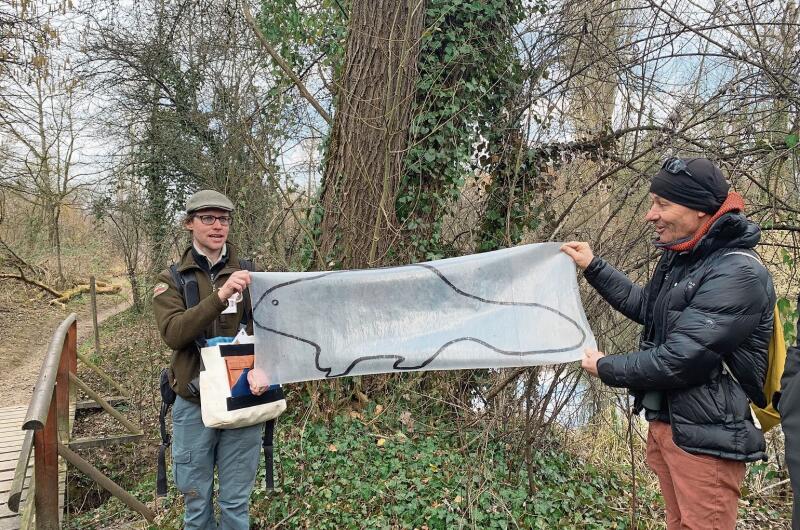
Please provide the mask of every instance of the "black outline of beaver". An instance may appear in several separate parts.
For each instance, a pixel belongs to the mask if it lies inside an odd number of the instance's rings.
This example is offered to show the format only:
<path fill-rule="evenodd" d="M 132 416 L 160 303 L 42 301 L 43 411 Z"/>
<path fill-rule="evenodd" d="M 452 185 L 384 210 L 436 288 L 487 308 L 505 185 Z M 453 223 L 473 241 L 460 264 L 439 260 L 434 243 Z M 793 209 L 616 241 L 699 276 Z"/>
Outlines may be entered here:
<path fill-rule="evenodd" d="M 454 285 L 436 268 L 428 264 L 413 264 L 400 268 L 411 267 L 422 267 L 434 273 L 448 286 L 460 295 L 489 304 L 509 306 L 536 307 L 555 313 L 575 326 L 581 334 L 581 340 L 576 345 L 560 348 L 526 351 L 522 352 L 501 350 L 482 340 L 472 337 L 462 337 L 448 341 L 429 357 L 417 366 L 398 366 L 406 360 L 406 356 L 398 355 L 378 355 L 357 357 L 345 371 L 339 374 L 331 374 L 333 367 L 325 368 L 320 365 L 320 360 L 322 349 L 318 344 L 310 340 L 264 326 L 256 318 L 257 309 L 269 294 L 280 288 L 301 282 L 316 280 L 327 276 L 353 271 L 333 271 L 295 279 L 278 284 L 265 291 L 253 307 L 253 323 L 263 330 L 308 344 L 315 349 L 315 365 L 318 371 L 325 374 L 325 378 L 331 378 L 347 376 L 355 367 L 358 363 L 369 360 L 384 359 L 396 359 L 392 366 L 394 370 L 404 371 L 422 369 L 432 362 L 444 349 L 459 342 L 470 341 L 480 344 L 502 355 L 536 355 L 565 352 L 574 350 L 583 345 L 586 339 L 586 332 L 575 320 L 554 308 L 542 304 L 530 302 L 513 302 L 490 300 L 465 292 Z"/>

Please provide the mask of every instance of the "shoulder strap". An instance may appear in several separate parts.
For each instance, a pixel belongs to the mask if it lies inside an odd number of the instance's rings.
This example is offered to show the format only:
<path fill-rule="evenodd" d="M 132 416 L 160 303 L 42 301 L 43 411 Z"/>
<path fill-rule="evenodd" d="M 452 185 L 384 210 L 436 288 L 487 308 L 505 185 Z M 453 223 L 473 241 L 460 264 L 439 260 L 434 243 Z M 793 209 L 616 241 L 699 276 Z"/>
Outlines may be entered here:
<path fill-rule="evenodd" d="M 177 268 L 177 264 L 173 263 L 169 268 L 172 279 L 181 298 L 184 298 L 185 302 L 184 289 L 183 276 L 178 272 Z"/>
<path fill-rule="evenodd" d="M 199 286 L 195 272 L 188 271 L 184 271 L 180 273 L 183 286 L 183 296 L 186 304 L 186 308 L 189 309 L 199 304 Z"/>
<path fill-rule="evenodd" d="M 199 288 L 196 273 L 191 271 L 177 271 L 177 264 L 173 263 L 170 267 L 170 272 L 174 283 L 179 294 L 184 301 L 186 309 L 190 309 L 199 303 Z M 206 341 L 204 330 L 194 341 L 198 351 L 202 348 Z M 202 366 L 202 358 L 201 360 L 201 368 Z"/>

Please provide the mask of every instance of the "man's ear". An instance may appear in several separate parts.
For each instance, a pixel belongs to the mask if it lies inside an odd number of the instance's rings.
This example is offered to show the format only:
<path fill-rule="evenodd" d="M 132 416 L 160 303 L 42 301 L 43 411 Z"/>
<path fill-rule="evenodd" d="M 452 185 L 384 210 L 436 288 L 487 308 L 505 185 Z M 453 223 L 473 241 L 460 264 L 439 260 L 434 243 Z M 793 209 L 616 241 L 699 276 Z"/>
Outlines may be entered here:
<path fill-rule="evenodd" d="M 710 214 L 707 213 L 702 211 L 697 211 L 697 213 L 698 219 L 702 219 Z"/>

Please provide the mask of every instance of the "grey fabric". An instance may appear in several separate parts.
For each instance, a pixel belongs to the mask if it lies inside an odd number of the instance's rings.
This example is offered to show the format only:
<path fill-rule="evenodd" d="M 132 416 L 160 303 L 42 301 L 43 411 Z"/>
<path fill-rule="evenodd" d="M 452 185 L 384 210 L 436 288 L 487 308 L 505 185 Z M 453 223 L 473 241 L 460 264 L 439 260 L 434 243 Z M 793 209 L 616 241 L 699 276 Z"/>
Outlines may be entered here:
<path fill-rule="evenodd" d="M 675 443 L 687 452 L 743 461 L 751 461 L 766 458 L 763 434 L 751 421 L 748 397 L 759 406 L 764 406 L 763 385 L 766 375 L 768 346 L 772 333 L 775 293 L 769 273 L 751 250 L 760 240 L 760 228 L 737 212 L 722 215 L 691 251 L 680 253 L 666 251 L 647 287 L 639 287 L 599 257 L 585 271 L 585 277 L 611 305 L 628 317 L 644 325 L 639 351 L 604 357 L 598 364 L 599 377 L 608 385 L 632 389 L 638 405 L 646 391 L 663 391 L 666 409 L 653 418 L 672 423 Z M 722 372 L 723 358 L 731 368 L 741 385 Z"/>

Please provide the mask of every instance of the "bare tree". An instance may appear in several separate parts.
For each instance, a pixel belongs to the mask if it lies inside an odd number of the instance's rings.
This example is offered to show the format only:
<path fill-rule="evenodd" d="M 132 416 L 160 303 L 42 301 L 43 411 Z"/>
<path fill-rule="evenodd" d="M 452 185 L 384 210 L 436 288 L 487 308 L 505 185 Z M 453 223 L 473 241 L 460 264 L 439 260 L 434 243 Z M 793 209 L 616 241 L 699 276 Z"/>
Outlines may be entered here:
<path fill-rule="evenodd" d="M 58 69 L 49 63 L 49 59 L 27 73 L 20 72 L 6 80 L 0 99 L 0 105 L 7 110 L 0 115 L 0 131 L 10 144 L 6 161 L 6 169 L 0 185 L 20 197 L 31 205 L 34 212 L 44 219 L 50 245 L 56 258 L 58 283 L 61 287 L 65 282 L 62 261 L 61 215 L 65 206 L 78 203 L 79 191 L 95 184 L 96 174 L 81 157 L 80 150 L 85 147 L 87 123 L 78 117 L 82 97 L 79 88 L 80 81 L 71 71 Z"/>
<path fill-rule="evenodd" d="M 321 198 L 323 211 L 320 249 L 330 267 L 375 266 L 385 262 L 396 226 L 395 200 L 403 167 L 403 156 L 407 146 L 412 105 L 414 100 L 418 46 L 422 33 L 424 18 L 424 2 L 420 0 L 399 0 L 395 1 L 361 1 L 353 3 L 350 14 L 343 72 L 337 83 L 337 105 L 328 148 Z"/>

